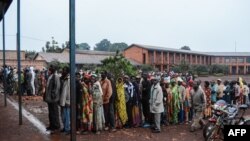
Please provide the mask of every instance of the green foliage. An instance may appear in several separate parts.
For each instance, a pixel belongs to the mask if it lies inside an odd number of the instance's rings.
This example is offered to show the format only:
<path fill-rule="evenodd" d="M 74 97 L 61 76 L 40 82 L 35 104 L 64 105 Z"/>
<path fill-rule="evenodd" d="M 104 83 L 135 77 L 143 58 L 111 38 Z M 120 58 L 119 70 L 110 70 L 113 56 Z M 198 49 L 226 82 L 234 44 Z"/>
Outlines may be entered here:
<path fill-rule="evenodd" d="M 76 44 L 76 49 L 83 50 L 90 50 L 91 47 L 90 47 L 88 43 L 79 43 L 81 44 Z"/>
<path fill-rule="evenodd" d="M 215 65 L 211 65 L 210 68 L 210 74 L 220 74 L 218 73 L 224 74 L 228 74 L 229 73 L 229 69 L 228 66 L 224 65 L 213 64 Z"/>
<path fill-rule="evenodd" d="M 105 39 L 104 39 L 95 45 L 97 46 L 93 49 L 95 50 L 100 51 L 108 51 L 111 45 L 111 42 L 109 40 Z"/>
<path fill-rule="evenodd" d="M 49 41 L 46 42 L 45 47 L 45 49 L 43 46 L 42 51 L 45 52 L 60 53 L 63 51 L 63 50 L 64 49 L 58 46 L 58 43 L 54 38 L 53 36 L 51 42 Z"/>
<path fill-rule="evenodd" d="M 155 71 L 154 69 L 151 65 L 147 65 L 145 64 L 140 67 L 140 68 L 142 72 L 146 72 Z"/>
<path fill-rule="evenodd" d="M 25 54 L 25 58 L 33 59 L 36 53 L 36 51 L 32 50 L 34 51 L 27 51 L 26 49 Z"/>
<path fill-rule="evenodd" d="M 227 74 L 229 73 L 229 69 L 228 66 L 224 65 L 220 65 L 216 64 L 210 66 L 206 65 L 190 65 L 185 62 L 182 61 L 180 65 L 175 65 L 177 66 L 172 67 L 172 70 L 178 73 L 182 72 L 183 73 L 190 72 L 188 73 L 194 74 L 206 76 L 207 75 L 212 75 L 216 74 L 215 75 L 219 74 L 219 75 L 223 74 Z"/>
<path fill-rule="evenodd" d="M 112 43 L 108 40 L 106 39 L 104 39 L 95 45 L 97 46 L 93 49 L 99 51 L 107 51 L 111 52 L 122 51 L 129 46 L 127 44 L 123 42 L 119 43 Z"/>
<path fill-rule="evenodd" d="M 184 46 L 179 49 L 186 50 L 191 50 L 189 46 Z"/>
<path fill-rule="evenodd" d="M 136 70 L 134 66 L 121 54 L 120 55 L 118 51 L 117 52 L 115 56 L 112 56 L 103 60 L 102 61 L 102 67 L 97 71 L 102 71 L 106 70 L 108 72 L 113 74 L 115 78 L 119 78 L 118 77 L 123 75 L 125 74 L 131 76 L 137 75 L 136 74 Z"/>
<path fill-rule="evenodd" d="M 49 63 L 48 62 L 48 67 L 52 65 L 53 66 L 59 71 L 63 69 L 65 66 L 69 66 L 69 64 L 65 63 L 60 63 L 58 60 L 54 59 L 54 60 Z"/>
<path fill-rule="evenodd" d="M 190 65 L 186 62 L 184 61 L 180 61 L 182 62 L 178 65 L 172 67 L 172 69 L 174 72 L 178 72 L 178 73 L 182 72 L 186 72 L 190 69 Z"/>
<path fill-rule="evenodd" d="M 122 42 L 123 43 L 115 43 L 111 44 L 109 51 L 111 52 L 122 51 L 129 46 L 127 44 Z"/>

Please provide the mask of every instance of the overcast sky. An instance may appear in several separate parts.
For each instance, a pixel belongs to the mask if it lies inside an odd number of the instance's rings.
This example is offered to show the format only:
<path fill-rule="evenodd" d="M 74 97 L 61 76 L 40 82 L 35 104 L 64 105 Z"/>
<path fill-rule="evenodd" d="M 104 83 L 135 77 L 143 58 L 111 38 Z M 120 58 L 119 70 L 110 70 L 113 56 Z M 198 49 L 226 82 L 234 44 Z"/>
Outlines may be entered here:
<path fill-rule="evenodd" d="M 238 52 L 250 52 L 250 0 L 76 0 L 76 43 L 87 42 L 92 47 L 101 40 L 105 38 L 112 42 L 124 42 L 128 44 L 136 43 L 141 44 L 158 46 L 175 48 L 179 48 L 185 45 L 190 46 L 191 50 L 202 51 L 226 51 L 231 52 L 235 51 L 235 42 Z M 69 39 L 69 0 L 21 0 L 21 50 L 33 50 L 40 51 L 47 41 L 51 40 L 52 35 L 58 41 L 60 45 Z M 6 14 L 6 49 L 16 49 L 16 0 L 14 0 Z M 2 48 L 2 36 L 0 42 L 1 50 Z M 2 24 L 0 27 L 1 36 L 2 34 Z"/>

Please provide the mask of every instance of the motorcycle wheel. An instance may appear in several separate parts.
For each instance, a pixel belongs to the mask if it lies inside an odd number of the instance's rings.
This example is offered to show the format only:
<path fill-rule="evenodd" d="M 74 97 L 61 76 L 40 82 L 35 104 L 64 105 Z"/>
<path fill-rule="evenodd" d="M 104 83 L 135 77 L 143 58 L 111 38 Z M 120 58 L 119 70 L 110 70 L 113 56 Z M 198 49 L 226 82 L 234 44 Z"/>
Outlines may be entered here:
<path fill-rule="evenodd" d="M 210 132 L 210 130 L 212 130 L 215 124 L 210 122 L 209 122 L 204 126 L 203 131 L 203 137 L 206 138 Z"/>
<path fill-rule="evenodd" d="M 223 141 L 224 140 L 221 134 L 222 134 L 222 133 L 221 129 L 219 133 L 218 132 L 219 129 L 217 127 L 213 127 L 209 132 L 207 138 L 206 136 L 205 141 Z"/>
<path fill-rule="evenodd" d="M 246 120 L 243 125 L 250 125 L 250 120 Z"/>

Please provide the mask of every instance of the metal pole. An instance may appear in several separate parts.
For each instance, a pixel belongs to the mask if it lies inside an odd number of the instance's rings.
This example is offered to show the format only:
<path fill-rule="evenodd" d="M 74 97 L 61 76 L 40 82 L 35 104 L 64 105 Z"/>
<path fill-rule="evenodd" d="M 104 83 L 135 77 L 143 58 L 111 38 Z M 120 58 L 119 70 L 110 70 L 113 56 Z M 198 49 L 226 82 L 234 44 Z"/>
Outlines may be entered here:
<path fill-rule="evenodd" d="M 21 84 L 21 68 L 20 55 L 21 57 L 20 52 L 20 44 L 21 46 L 20 41 L 20 0 L 17 0 L 17 52 L 18 68 L 18 87 L 19 103 L 19 125 L 22 125 L 22 106 L 21 91 L 20 92 Z"/>
<path fill-rule="evenodd" d="M 69 32 L 70 50 L 70 92 L 71 96 L 70 94 L 71 112 L 71 141 L 76 141 L 76 104 L 75 87 L 75 0 L 70 0 L 69 3 L 70 3 L 69 6 L 69 17 L 70 21 L 69 22 Z"/>
<path fill-rule="evenodd" d="M 4 71 L 3 84 L 4 98 L 4 105 L 6 108 L 7 104 L 7 97 L 5 89 L 6 89 L 6 75 L 5 64 L 6 66 L 5 57 L 5 18 L 4 7 L 2 11 L 2 18 L 3 16 L 2 20 L 3 18 L 2 23 L 2 27 L 3 41 L 3 63 L 4 69 L 3 73 Z"/>

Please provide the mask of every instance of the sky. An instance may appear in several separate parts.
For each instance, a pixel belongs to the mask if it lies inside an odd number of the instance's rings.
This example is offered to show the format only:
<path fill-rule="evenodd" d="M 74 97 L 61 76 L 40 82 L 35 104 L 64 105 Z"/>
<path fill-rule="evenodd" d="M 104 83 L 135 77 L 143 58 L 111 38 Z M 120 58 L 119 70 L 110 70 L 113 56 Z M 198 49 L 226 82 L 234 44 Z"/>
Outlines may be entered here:
<path fill-rule="evenodd" d="M 200 51 L 212 52 L 216 51 L 221 52 L 234 52 L 236 47 L 236 52 L 250 52 L 250 0 L 76 0 L 76 43 L 80 43 L 87 42 L 92 48 L 103 39 L 108 39 L 111 43 L 118 42 L 124 42 L 129 45 L 134 43 L 157 46 L 175 48 L 180 48 L 185 45 L 189 46 L 191 50 Z M 69 0 L 21 0 L 21 50 L 30 50 L 41 51 L 43 46 L 45 46 L 46 41 L 51 41 L 52 36 L 60 45 L 69 39 Z M 5 16 L 6 26 L 6 49 L 11 50 L 16 50 L 16 0 L 13 1 Z M 0 49 L 2 49 L 2 21 L 0 24 Z"/>

